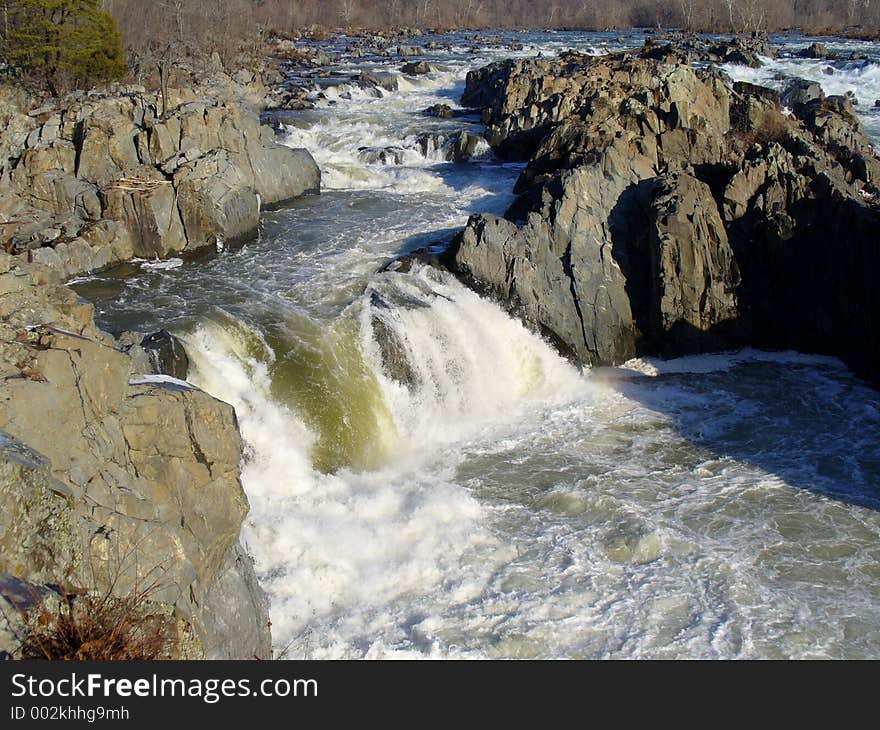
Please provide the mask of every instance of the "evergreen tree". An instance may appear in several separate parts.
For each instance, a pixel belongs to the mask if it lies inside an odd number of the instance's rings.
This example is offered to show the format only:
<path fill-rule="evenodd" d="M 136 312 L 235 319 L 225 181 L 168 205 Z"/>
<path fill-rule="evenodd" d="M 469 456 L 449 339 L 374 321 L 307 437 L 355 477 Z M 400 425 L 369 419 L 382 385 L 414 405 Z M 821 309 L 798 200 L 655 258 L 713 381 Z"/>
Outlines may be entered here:
<path fill-rule="evenodd" d="M 46 82 L 53 92 L 62 87 L 87 85 L 95 82 L 117 79 L 125 73 L 125 62 L 120 35 L 114 18 L 100 7 L 99 0 L 11 0 L 2 3 L 3 19 L 3 59 L 10 69 L 16 70 L 30 78 Z"/>

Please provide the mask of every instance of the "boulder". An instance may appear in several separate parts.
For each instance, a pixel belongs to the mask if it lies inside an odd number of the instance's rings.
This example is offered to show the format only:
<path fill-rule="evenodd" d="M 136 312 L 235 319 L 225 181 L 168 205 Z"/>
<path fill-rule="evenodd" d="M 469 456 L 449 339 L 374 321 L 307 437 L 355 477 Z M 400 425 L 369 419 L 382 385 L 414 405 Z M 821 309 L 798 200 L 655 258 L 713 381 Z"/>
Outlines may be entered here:
<path fill-rule="evenodd" d="M 804 107 L 815 101 L 822 101 L 825 97 L 821 87 L 818 83 L 802 79 L 794 79 L 787 84 L 780 97 L 783 105 L 794 110 Z"/>
<path fill-rule="evenodd" d="M 390 147 L 363 147 L 359 148 L 358 155 L 359 160 L 367 164 L 400 165 L 404 163 L 406 153 L 404 149 L 400 147 L 392 146 Z"/>
<path fill-rule="evenodd" d="M 175 175 L 174 184 L 177 194 L 176 205 L 186 238 L 185 248 L 189 250 L 242 240 L 253 232 L 259 225 L 260 203 L 256 192 L 250 185 L 250 176 L 243 175 L 241 167 L 234 162 L 226 150 L 218 150 L 180 168 Z"/>
<path fill-rule="evenodd" d="M 180 339 L 163 329 L 144 337 L 138 345 L 146 352 L 152 367 L 148 372 L 167 375 L 182 381 L 187 379 L 189 368 L 189 360 L 184 346 Z"/>
<path fill-rule="evenodd" d="M 432 69 L 426 62 L 422 61 L 412 62 L 404 64 L 400 69 L 403 74 L 411 76 L 417 76 L 429 74 Z"/>
<path fill-rule="evenodd" d="M 444 119 L 450 119 L 454 117 L 455 113 L 449 105 L 443 104 L 437 104 L 425 109 L 422 113 L 426 116 Z"/>
<path fill-rule="evenodd" d="M 824 44 L 818 42 L 814 42 L 807 47 L 797 52 L 795 55 L 800 58 L 813 59 L 820 59 L 833 60 L 838 58 L 838 56 L 830 51 Z"/>

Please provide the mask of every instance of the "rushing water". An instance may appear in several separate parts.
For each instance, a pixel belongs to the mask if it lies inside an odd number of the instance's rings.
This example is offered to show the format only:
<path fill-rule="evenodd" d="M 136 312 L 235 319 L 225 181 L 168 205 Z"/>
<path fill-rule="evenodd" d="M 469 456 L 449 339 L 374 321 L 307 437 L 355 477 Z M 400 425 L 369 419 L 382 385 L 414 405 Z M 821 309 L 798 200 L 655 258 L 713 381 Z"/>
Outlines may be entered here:
<path fill-rule="evenodd" d="M 378 98 L 348 87 L 327 88 L 318 109 L 291 117 L 286 143 L 310 148 L 324 172 L 324 193 L 264 216 L 260 240 L 200 261 L 137 265 L 79 283 L 82 294 L 96 301 L 102 324 L 109 330 L 171 328 L 185 338 L 193 363 L 192 381 L 237 408 L 247 450 L 242 479 L 252 506 L 243 533 L 270 599 L 275 648 L 291 657 L 880 657 L 880 397 L 833 359 L 749 351 L 579 372 L 502 310 L 433 269 L 375 273 L 399 253 L 446 241 L 473 211 L 503 212 L 520 167 L 495 162 L 488 152 L 464 165 L 420 153 L 417 134 L 477 126 L 478 119 L 428 120 L 418 111 L 437 102 L 456 105 L 467 69 L 512 53 L 503 49 L 471 52 L 463 37 L 446 37 L 453 47 L 432 52 L 441 69 Z M 777 84 L 777 74 L 810 73 L 835 93 L 852 89 L 871 104 L 880 93 L 880 66 L 873 62 L 840 62 L 831 77 L 816 63 L 782 59 L 747 78 Z M 575 47 L 599 50 L 639 44 L 640 35 L 530 34 L 520 55 Z M 374 336 L 372 318 L 378 317 L 405 349 L 413 383 L 408 387 L 386 376 Z M 402 147 L 402 164 L 365 164 L 359 147 Z M 875 112 L 863 101 L 866 122 L 877 130 Z M 346 64 L 344 72 L 377 65 L 369 61 Z"/>

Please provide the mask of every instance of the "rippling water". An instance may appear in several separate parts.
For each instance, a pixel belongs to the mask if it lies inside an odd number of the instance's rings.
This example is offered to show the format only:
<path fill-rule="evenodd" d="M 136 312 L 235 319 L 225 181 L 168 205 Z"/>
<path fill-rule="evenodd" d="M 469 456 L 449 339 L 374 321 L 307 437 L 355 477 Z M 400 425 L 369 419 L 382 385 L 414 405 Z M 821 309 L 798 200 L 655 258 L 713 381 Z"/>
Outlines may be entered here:
<path fill-rule="evenodd" d="M 470 164 L 452 164 L 419 152 L 417 134 L 478 127 L 475 118 L 425 119 L 419 110 L 436 103 L 456 105 L 467 70 L 512 53 L 499 48 L 472 53 L 465 37 L 451 36 L 452 49 L 430 52 L 439 70 L 378 98 L 348 87 L 327 88 L 318 109 L 290 116 L 286 143 L 310 148 L 323 169 L 325 192 L 264 216 L 260 238 L 239 250 L 158 267 L 147 261 L 79 283 L 80 293 L 96 301 L 102 326 L 112 330 L 170 327 L 186 339 L 195 383 L 236 406 L 247 448 L 243 480 L 252 508 L 243 532 L 270 600 L 276 648 L 292 657 L 461 656 L 470 657 L 878 657 L 880 645 L 880 397 L 833 359 L 748 351 L 579 372 L 500 309 L 433 269 L 377 274 L 377 268 L 399 253 L 447 241 L 473 211 L 503 212 L 520 167 L 495 162 L 487 151 Z M 822 73 L 825 63 L 778 60 L 759 72 L 735 70 L 740 77 L 772 84 L 791 72 L 818 78 L 831 94 L 854 89 L 870 130 L 879 130 L 871 96 L 880 96 L 876 46 L 835 41 L 832 48 L 869 51 L 872 61 L 836 63 L 833 77 Z M 641 34 L 554 34 L 507 37 L 526 44 L 518 56 L 575 47 L 597 51 L 639 45 Z M 411 367 L 410 387 L 386 376 L 371 322 L 377 316 L 395 336 Z M 360 147 L 402 147 L 402 165 L 365 164 Z M 378 64 L 369 60 L 343 66 L 346 73 Z M 806 46 L 806 39 L 788 39 L 790 49 Z"/>

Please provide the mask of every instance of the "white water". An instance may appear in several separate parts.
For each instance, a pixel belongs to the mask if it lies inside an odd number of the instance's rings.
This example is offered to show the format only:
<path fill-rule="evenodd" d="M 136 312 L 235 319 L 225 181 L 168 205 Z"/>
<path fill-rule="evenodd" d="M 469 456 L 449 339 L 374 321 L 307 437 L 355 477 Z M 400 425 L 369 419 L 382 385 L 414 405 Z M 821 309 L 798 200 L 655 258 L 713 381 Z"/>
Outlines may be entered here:
<path fill-rule="evenodd" d="M 853 52 L 863 53 L 869 56 L 869 60 L 848 60 L 800 59 L 784 55 L 774 59 L 764 58 L 762 67 L 755 69 L 745 66 L 725 65 L 724 70 L 737 81 L 745 81 L 781 90 L 793 76 L 818 82 L 826 95 L 849 95 L 853 98 L 865 128 L 875 144 L 880 141 L 880 108 L 875 107 L 875 101 L 880 100 L 880 65 L 877 45 L 855 41 L 832 41 L 827 44 L 830 50 L 845 59 Z M 791 51 L 804 47 L 809 43 L 804 40 L 799 42 L 788 42 Z"/>
<path fill-rule="evenodd" d="M 390 465 L 374 472 L 322 474 L 313 469 L 308 452 L 314 437 L 297 417 L 272 399 L 265 363 L 240 355 L 244 347 L 227 332 L 202 328 L 186 343 L 196 365 L 194 381 L 209 392 L 220 393 L 236 407 L 245 439 L 254 452 L 242 475 L 252 506 L 245 534 L 273 600 L 273 631 L 281 647 L 290 644 L 294 656 L 309 649 L 316 656 L 381 655 L 393 650 L 411 601 L 434 593 L 435 607 L 477 599 L 494 569 L 515 558 L 516 551 L 502 542 L 487 525 L 487 509 L 454 479 L 457 462 L 445 448 L 527 418 L 534 403 L 542 407 L 588 389 L 587 383 L 542 342 L 493 306 L 451 281 L 430 283 L 440 297 L 455 295 L 455 302 L 440 298 L 430 308 L 399 312 L 399 332 L 404 333 L 423 385 L 413 393 L 395 382 L 379 376 L 393 419 L 387 435 L 395 452 Z M 370 359 L 377 357 L 371 337 L 360 343 Z M 319 625 L 329 618 L 336 636 L 327 636 Z M 375 372 L 381 372 L 379 361 L 372 361 Z"/>
<path fill-rule="evenodd" d="M 166 270 L 148 270 L 125 282 L 100 281 L 114 292 L 100 307 L 105 321 L 148 329 L 171 322 L 186 339 L 196 384 L 235 405 L 247 449 L 242 477 L 251 505 L 243 534 L 269 598 L 276 651 L 288 657 L 877 657 L 880 644 L 880 399 L 833 359 L 749 351 L 664 361 L 642 360 L 581 374 L 518 323 L 447 276 L 418 265 L 411 273 L 374 273 L 381 264 L 403 251 L 444 241 L 474 211 L 504 212 L 518 169 L 487 158 L 460 166 L 418 154 L 413 138 L 420 131 L 450 132 L 472 122 L 427 120 L 417 113 L 433 103 L 453 103 L 467 68 L 490 58 L 445 58 L 450 69 L 377 99 L 362 93 L 329 92 L 326 107 L 293 120 L 287 143 L 309 146 L 322 166 L 327 190 L 321 197 L 266 216 L 261 238 L 240 251 Z M 386 376 L 370 318 L 379 317 L 406 352 L 414 382 L 408 386 Z M 403 164 L 365 164 L 358 155 L 360 146 L 405 148 Z M 553 38 L 553 48 L 596 43 L 594 38 Z"/>

